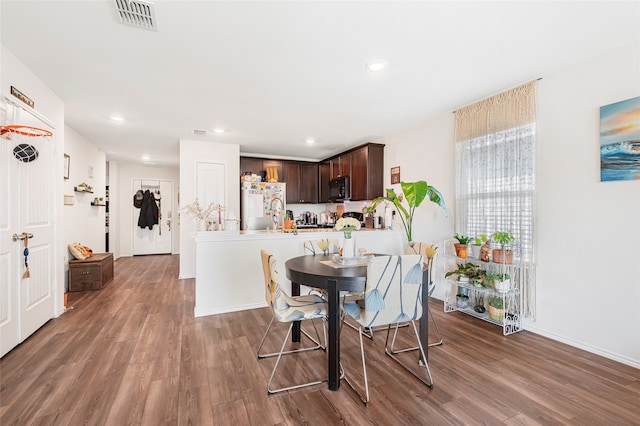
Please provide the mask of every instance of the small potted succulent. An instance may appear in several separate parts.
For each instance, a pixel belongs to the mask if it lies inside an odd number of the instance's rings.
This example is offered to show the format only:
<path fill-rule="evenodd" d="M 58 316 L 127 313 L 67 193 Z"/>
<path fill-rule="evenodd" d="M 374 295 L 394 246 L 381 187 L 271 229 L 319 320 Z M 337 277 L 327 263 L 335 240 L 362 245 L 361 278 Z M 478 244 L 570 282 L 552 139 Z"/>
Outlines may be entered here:
<path fill-rule="evenodd" d="M 484 234 L 481 234 L 481 235 L 474 237 L 472 242 L 470 246 L 472 252 L 472 256 L 477 259 L 480 259 L 480 253 L 481 247 L 484 243 L 488 241 L 488 237 Z"/>
<path fill-rule="evenodd" d="M 456 296 L 456 303 L 458 308 L 463 309 L 468 307 L 469 306 L 469 302 L 468 289 L 463 287 L 459 287 L 458 289 L 458 293 Z"/>
<path fill-rule="evenodd" d="M 455 233 L 453 237 L 459 242 L 454 244 L 456 255 L 461 258 L 466 258 L 468 250 L 468 245 L 471 240 L 471 237 L 462 235 Z"/>
<path fill-rule="evenodd" d="M 514 237 L 512 233 L 500 231 L 501 232 L 497 232 L 493 235 L 493 239 L 499 246 L 499 248 L 494 248 L 492 254 L 493 252 L 493 262 L 503 264 L 511 264 L 513 261 L 513 251 L 508 245 L 514 241 Z"/>
<path fill-rule="evenodd" d="M 502 322 L 504 319 L 505 302 L 503 297 L 493 297 L 489 299 L 488 308 L 489 316 L 492 320 Z"/>

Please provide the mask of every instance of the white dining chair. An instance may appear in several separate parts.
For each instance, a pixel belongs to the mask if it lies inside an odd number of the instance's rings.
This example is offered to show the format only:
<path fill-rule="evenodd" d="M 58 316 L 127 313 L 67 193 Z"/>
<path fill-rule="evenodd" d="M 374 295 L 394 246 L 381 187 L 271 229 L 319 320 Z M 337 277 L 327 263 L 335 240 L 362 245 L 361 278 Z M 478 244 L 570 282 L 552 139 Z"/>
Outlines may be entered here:
<path fill-rule="evenodd" d="M 315 239 L 304 241 L 303 247 L 306 255 L 325 255 L 338 253 L 340 248 L 340 244 L 338 239 Z M 341 303 L 356 301 L 362 299 L 364 296 L 364 292 L 340 291 L 340 297 Z M 317 294 L 324 299 L 327 299 L 326 291 L 321 289 L 312 289 L 310 294 Z M 349 327 L 357 331 L 359 326 L 353 324 L 348 320 L 343 322 Z M 367 329 L 364 333 L 367 338 L 373 338 L 373 330 Z"/>
<path fill-rule="evenodd" d="M 364 302 L 350 302 L 342 304 L 345 313 L 359 324 L 360 347 L 364 381 L 364 392 L 354 383 L 345 368 L 345 380 L 358 394 L 364 403 L 368 404 L 370 399 L 366 366 L 366 359 L 363 340 L 363 330 L 368 327 L 395 325 L 406 322 L 412 327 L 420 352 L 424 364 L 418 364 L 417 360 L 413 367 L 403 361 L 390 351 L 389 340 L 390 328 L 387 328 L 387 335 L 385 343 L 385 353 L 422 381 L 429 387 L 433 387 L 433 380 L 415 322 L 422 316 L 422 269 L 423 257 L 419 255 L 403 255 L 399 256 L 378 256 L 370 259 L 367 268 L 367 277 Z M 419 374 L 415 369 L 425 369 Z"/>
<path fill-rule="evenodd" d="M 424 256 L 424 267 L 427 271 L 425 282 L 422 284 L 427 286 L 427 295 L 430 298 L 435 290 L 436 285 L 433 279 L 433 275 L 435 266 L 435 261 L 439 247 L 435 243 L 414 242 L 405 246 L 405 254 L 418 254 Z M 431 309 L 429 309 L 429 317 L 435 328 L 438 338 L 439 339 L 428 344 L 429 347 L 438 346 L 443 344 L 443 339 L 438 326 Z M 395 352 L 393 353 L 398 353 L 418 349 L 417 347 L 413 347 Z"/>
<path fill-rule="evenodd" d="M 283 355 L 321 349 L 325 350 L 325 346 L 320 342 L 320 336 L 314 320 L 318 319 L 322 320 L 322 326 L 324 342 L 326 342 L 326 332 L 325 325 L 327 310 L 327 305 L 321 297 L 313 294 L 298 296 L 290 296 L 285 293 L 280 285 L 276 259 L 266 250 L 261 250 L 262 263 L 265 283 L 265 295 L 266 301 L 273 311 L 273 316 L 258 348 L 257 353 L 259 359 L 278 356 L 267 385 L 267 392 L 271 394 L 326 382 L 326 378 L 302 384 L 298 384 L 280 388 L 272 389 L 271 385 Z M 292 332 L 294 322 L 298 321 L 303 322 L 308 320 L 312 322 L 317 337 L 314 338 L 301 328 L 301 335 L 310 339 L 315 346 L 301 348 L 285 351 L 286 346 Z M 289 327 L 279 352 L 265 354 L 260 352 L 273 325 L 276 320 L 283 323 L 290 323 Z"/>

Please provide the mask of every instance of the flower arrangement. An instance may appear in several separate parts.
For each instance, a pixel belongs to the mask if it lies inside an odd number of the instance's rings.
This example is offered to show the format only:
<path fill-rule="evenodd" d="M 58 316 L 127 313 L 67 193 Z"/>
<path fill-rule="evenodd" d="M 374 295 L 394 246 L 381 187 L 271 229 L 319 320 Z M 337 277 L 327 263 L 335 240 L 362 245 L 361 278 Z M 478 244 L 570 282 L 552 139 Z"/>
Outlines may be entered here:
<path fill-rule="evenodd" d="M 188 215 L 193 217 L 200 221 L 204 221 L 207 230 L 209 230 L 210 223 L 212 222 L 213 214 L 217 212 L 218 216 L 218 223 L 221 224 L 221 214 L 226 208 L 220 204 L 210 203 L 204 210 L 197 199 L 194 202 L 183 207 L 179 210 L 184 211 Z"/>
<path fill-rule="evenodd" d="M 194 217 L 200 220 L 205 220 L 209 218 L 215 209 L 214 203 L 210 203 L 208 207 L 204 210 L 200 205 L 197 199 L 194 202 L 185 206 L 180 209 L 181 211 L 185 211 L 186 214 Z"/>
<path fill-rule="evenodd" d="M 354 218 L 339 218 L 334 227 L 335 231 L 343 231 L 345 239 L 351 239 L 351 234 L 353 230 L 358 230 L 362 227 L 360 221 Z"/>

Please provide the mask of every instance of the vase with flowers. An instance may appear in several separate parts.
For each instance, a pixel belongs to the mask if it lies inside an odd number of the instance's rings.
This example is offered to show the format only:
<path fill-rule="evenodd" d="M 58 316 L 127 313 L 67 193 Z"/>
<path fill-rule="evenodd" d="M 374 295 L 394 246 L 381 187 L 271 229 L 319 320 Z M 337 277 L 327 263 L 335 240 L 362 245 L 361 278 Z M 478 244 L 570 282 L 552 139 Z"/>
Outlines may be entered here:
<path fill-rule="evenodd" d="M 220 205 L 215 205 L 212 203 L 209 204 L 207 208 L 203 209 L 200 204 L 197 198 L 194 202 L 183 207 L 179 209 L 185 212 L 186 215 L 193 217 L 197 220 L 197 230 L 202 230 L 207 231 L 211 230 L 211 225 L 213 217 L 214 212 L 217 212 Z"/>
<path fill-rule="evenodd" d="M 357 250 L 355 240 L 352 235 L 352 231 L 361 229 L 361 225 L 360 221 L 354 218 L 339 218 L 334 227 L 335 230 L 343 232 L 344 236 L 344 240 L 343 245 L 341 252 L 341 256 L 344 258 L 348 258 L 357 256 Z"/>

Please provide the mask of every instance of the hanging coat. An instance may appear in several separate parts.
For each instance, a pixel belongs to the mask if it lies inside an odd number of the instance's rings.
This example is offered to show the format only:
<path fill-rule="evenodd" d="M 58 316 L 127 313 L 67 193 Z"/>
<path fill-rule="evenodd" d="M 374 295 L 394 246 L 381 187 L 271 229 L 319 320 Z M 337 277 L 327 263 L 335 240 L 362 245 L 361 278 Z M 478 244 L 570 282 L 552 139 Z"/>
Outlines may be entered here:
<path fill-rule="evenodd" d="M 154 225 L 159 223 L 158 220 L 158 207 L 156 203 L 155 198 L 149 190 L 145 190 L 142 202 L 140 206 L 140 214 L 138 222 L 138 226 L 142 228 L 148 227 L 148 229 L 152 230 Z"/>

